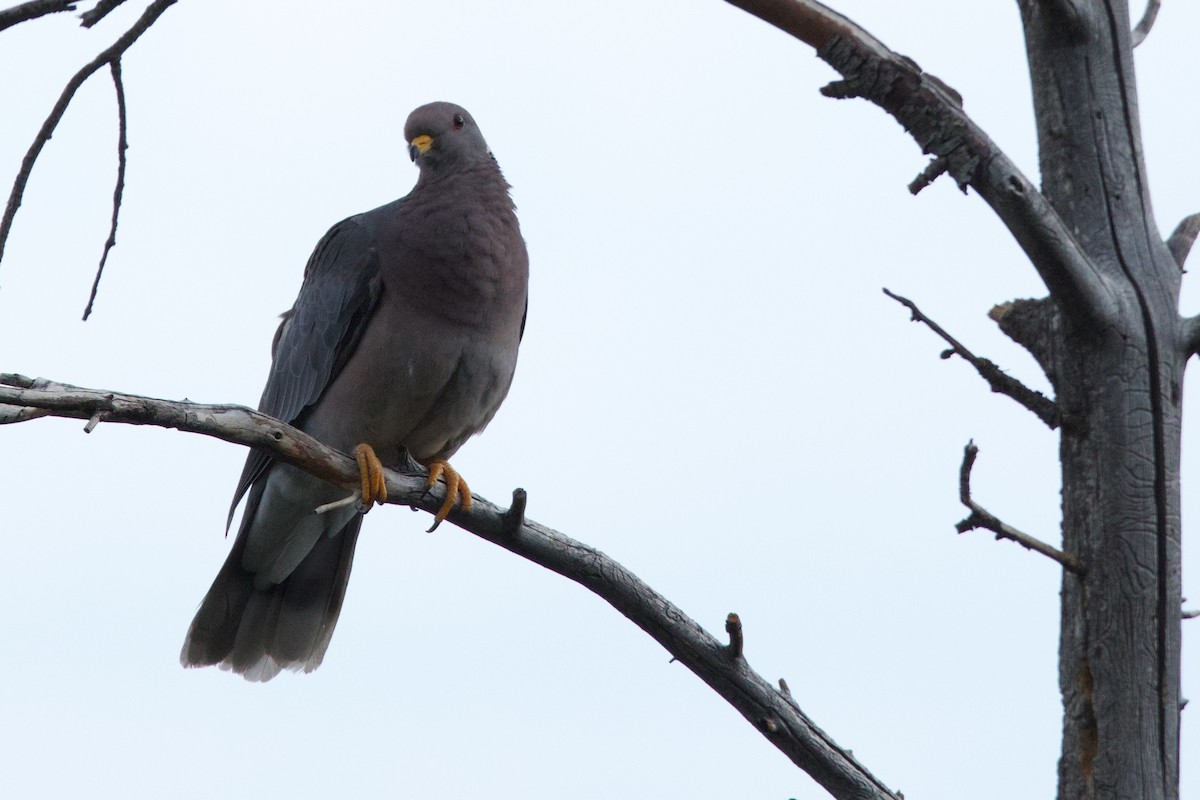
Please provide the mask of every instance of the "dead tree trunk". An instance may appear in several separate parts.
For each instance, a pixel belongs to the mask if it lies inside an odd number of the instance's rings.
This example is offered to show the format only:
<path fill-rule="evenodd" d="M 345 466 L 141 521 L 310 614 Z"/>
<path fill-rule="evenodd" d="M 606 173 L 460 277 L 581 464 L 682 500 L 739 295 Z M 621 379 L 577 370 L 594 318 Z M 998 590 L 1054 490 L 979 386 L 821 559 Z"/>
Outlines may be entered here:
<path fill-rule="evenodd" d="M 1054 385 L 1064 420 L 1060 450 L 1063 474 L 1063 548 L 1083 564 L 1083 574 L 1063 573 L 1060 681 L 1065 710 L 1063 752 L 1059 768 L 1059 798 L 1178 798 L 1179 774 L 1181 574 L 1180 559 L 1180 432 L 1182 378 L 1189 352 L 1177 311 L 1182 269 L 1160 237 L 1152 215 L 1140 137 L 1128 10 L 1126 0 L 1034 2 L 1021 2 L 1036 112 L 1043 193 L 1074 235 L 1116 305 L 1115 313 L 1098 315 L 1058 302 L 1032 314 L 1013 314 L 1001 324 L 1034 353 Z"/>
<path fill-rule="evenodd" d="M 962 110 L 957 93 L 816 0 L 728 0 L 807 42 L 844 77 L 822 91 L 833 98 L 864 97 L 890 112 L 935 160 L 910 187 L 915 193 L 943 172 L 978 192 L 1006 224 L 1046 283 L 1050 298 L 999 305 L 992 314 L 1004 331 L 1034 354 L 1056 390 L 1052 411 L 1038 416 L 1060 430 L 1063 479 L 1063 576 L 1060 681 L 1064 705 L 1064 738 L 1059 773 L 1059 800 L 1178 800 L 1179 744 L 1181 646 L 1180 439 L 1182 377 L 1186 361 L 1200 346 L 1200 319 L 1181 320 L 1177 312 L 1183 261 L 1200 225 L 1200 217 L 1192 217 L 1164 244 L 1153 219 L 1140 141 L 1128 0 L 1019 0 L 1026 38 L 1039 138 L 1042 191 L 1037 191 Z M 1153 2 L 1138 32 L 1139 42 L 1149 31 L 1158 4 Z M 963 502 L 969 502 L 969 463 L 964 463 Z M 1009 393 L 1033 411 L 1039 410 L 1019 393 Z M 977 513 L 961 525 L 977 527 Z"/>

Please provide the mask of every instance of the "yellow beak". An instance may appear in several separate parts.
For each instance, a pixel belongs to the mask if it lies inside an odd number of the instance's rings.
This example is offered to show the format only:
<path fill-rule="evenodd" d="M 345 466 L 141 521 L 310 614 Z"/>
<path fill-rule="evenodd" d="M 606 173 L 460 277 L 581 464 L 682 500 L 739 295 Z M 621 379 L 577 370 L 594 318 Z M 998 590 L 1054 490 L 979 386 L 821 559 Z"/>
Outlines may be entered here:
<path fill-rule="evenodd" d="M 433 137 L 423 134 L 416 137 L 411 141 L 409 151 L 411 159 L 415 161 L 418 156 L 424 154 L 429 150 L 433 143 Z"/>

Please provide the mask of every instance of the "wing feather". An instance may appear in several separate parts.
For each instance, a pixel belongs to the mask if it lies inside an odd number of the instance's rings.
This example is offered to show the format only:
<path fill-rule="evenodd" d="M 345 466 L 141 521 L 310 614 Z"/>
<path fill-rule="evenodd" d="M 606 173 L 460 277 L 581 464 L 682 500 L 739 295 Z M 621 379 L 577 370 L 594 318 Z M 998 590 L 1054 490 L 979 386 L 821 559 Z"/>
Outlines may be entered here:
<path fill-rule="evenodd" d="M 379 260 L 372 236 L 355 216 L 334 226 L 317 245 L 307 264 L 301 289 L 293 307 L 284 314 L 273 344 L 271 372 L 258 407 L 260 411 L 291 424 L 302 422 L 305 411 L 315 403 L 340 371 L 355 348 L 380 296 Z M 249 453 L 230 508 L 227 529 L 238 503 L 249 488 L 265 471 L 272 459 L 266 452 L 252 449 Z"/>

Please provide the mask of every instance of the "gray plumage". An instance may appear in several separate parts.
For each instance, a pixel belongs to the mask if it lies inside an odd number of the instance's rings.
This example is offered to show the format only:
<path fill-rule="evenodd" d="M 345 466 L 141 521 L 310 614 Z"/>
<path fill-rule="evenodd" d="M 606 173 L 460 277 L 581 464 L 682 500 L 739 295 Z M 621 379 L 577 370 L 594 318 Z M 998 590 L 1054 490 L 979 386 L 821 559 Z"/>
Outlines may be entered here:
<path fill-rule="evenodd" d="M 349 453 L 359 442 L 371 445 L 385 466 L 400 467 L 407 454 L 422 462 L 447 458 L 491 420 L 510 387 L 525 318 L 528 261 L 508 186 L 471 116 L 450 103 L 433 103 L 414 110 L 405 125 L 405 138 L 420 169 L 418 181 L 409 196 L 336 224 L 318 244 L 307 265 L 299 296 L 275 335 L 272 368 L 258 409 L 303 429 L 330 446 Z M 348 492 L 262 454 L 250 451 L 229 514 L 245 495 L 245 508 L 233 548 L 192 621 L 180 657 L 185 667 L 219 664 L 252 680 L 269 680 L 283 668 L 313 670 L 321 663 L 342 606 L 362 517 L 350 506 L 317 516 L 313 509 Z"/>

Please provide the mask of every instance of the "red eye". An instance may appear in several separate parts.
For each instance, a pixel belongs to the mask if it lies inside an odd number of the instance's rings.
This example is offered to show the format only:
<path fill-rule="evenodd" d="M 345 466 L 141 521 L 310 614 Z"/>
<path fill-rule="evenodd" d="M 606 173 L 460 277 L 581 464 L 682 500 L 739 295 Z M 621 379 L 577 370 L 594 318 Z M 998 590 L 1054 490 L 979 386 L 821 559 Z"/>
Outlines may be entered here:
<path fill-rule="evenodd" d="M 464 127 L 465 123 L 465 119 L 462 114 L 455 114 L 452 119 L 452 125 L 455 130 L 460 130 Z"/>

